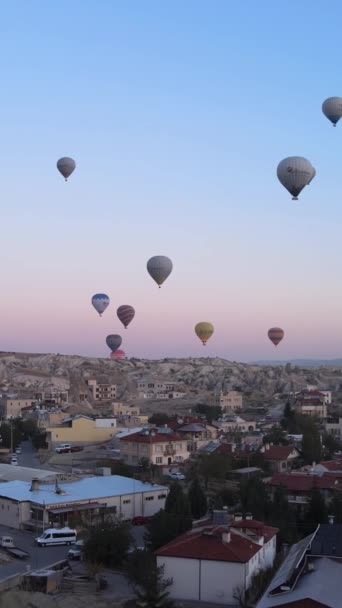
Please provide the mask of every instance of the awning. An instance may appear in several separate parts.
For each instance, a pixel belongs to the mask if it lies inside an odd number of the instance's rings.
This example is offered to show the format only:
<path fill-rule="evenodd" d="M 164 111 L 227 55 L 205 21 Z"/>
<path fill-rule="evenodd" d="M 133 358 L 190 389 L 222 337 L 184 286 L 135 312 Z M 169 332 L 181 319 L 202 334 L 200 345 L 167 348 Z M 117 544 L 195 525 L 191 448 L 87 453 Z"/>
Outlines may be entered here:
<path fill-rule="evenodd" d="M 73 505 L 66 507 L 61 507 L 49 509 L 48 510 L 50 513 L 55 514 L 85 510 L 89 510 L 96 509 L 102 507 L 106 507 L 107 505 L 103 503 L 99 503 L 93 502 L 95 503 L 91 503 L 79 505 Z"/>

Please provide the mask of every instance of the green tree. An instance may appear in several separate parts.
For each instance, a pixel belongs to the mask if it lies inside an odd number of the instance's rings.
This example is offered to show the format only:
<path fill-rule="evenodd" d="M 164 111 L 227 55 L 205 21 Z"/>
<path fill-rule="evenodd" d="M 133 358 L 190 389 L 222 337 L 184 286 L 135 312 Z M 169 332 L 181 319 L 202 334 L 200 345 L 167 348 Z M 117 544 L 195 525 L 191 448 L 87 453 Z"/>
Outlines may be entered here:
<path fill-rule="evenodd" d="M 178 536 L 178 521 L 172 514 L 164 512 L 166 510 L 161 510 L 153 516 L 147 525 L 144 539 L 146 546 L 153 550 L 155 550 L 171 541 Z"/>
<path fill-rule="evenodd" d="M 205 416 L 207 421 L 210 423 L 214 420 L 218 419 L 222 414 L 222 410 L 220 406 L 212 406 L 208 405 L 198 404 L 196 408 L 196 412 Z"/>
<path fill-rule="evenodd" d="M 304 528 L 307 533 L 313 532 L 319 524 L 327 522 L 328 516 L 327 508 L 323 497 L 317 487 L 314 487 L 310 494 L 310 498 L 307 511 L 305 517 Z"/>
<path fill-rule="evenodd" d="M 268 496 L 266 490 L 265 485 L 261 479 L 254 477 L 246 480 L 242 480 L 240 484 L 240 500 L 243 512 L 251 512 L 255 519 L 259 519 L 263 521 L 267 518 L 270 511 L 270 505 Z"/>
<path fill-rule="evenodd" d="M 198 519 L 205 515 L 207 511 L 207 499 L 205 494 L 197 477 L 192 482 L 189 489 L 188 495 L 192 517 L 195 519 Z"/>
<path fill-rule="evenodd" d="M 323 437 L 322 441 L 323 445 L 323 453 L 324 459 L 329 459 L 333 458 L 334 453 L 339 451 L 340 449 L 341 451 L 341 444 L 333 435 L 329 434 L 325 434 Z"/>
<path fill-rule="evenodd" d="M 172 420 L 172 417 L 165 413 L 161 412 L 155 412 L 148 420 L 149 423 L 153 425 L 160 426 L 161 426 L 168 423 Z"/>
<path fill-rule="evenodd" d="M 279 547 L 284 542 L 291 544 L 297 541 L 298 537 L 295 514 L 289 505 L 285 491 L 280 485 L 275 490 L 272 502 L 270 504 L 270 513 L 269 520 L 271 524 L 279 529 L 277 540 Z"/>
<path fill-rule="evenodd" d="M 11 448 L 11 434 L 12 436 L 12 445 L 13 449 L 19 444 L 22 438 L 22 434 L 20 428 L 19 429 L 14 420 L 12 423 L 6 422 L 1 423 L 0 429 L 0 433 L 1 441 L 0 446 L 4 448 Z M 12 427 L 12 432 L 11 430 Z"/>
<path fill-rule="evenodd" d="M 100 564 L 106 567 L 112 567 L 121 566 L 125 559 L 132 540 L 129 524 L 119 519 L 115 519 L 110 522 L 103 522 L 95 527 L 91 527 L 88 532 L 88 537 L 84 546 L 84 552 L 85 560 L 90 563 Z"/>
<path fill-rule="evenodd" d="M 309 424 L 303 432 L 302 447 L 302 456 L 305 464 L 311 464 L 314 462 L 318 463 L 321 459 L 322 453 L 322 448 L 320 435 L 319 430 L 316 424 Z"/>
<path fill-rule="evenodd" d="M 172 516 L 177 522 L 177 534 L 181 534 L 192 528 L 192 523 L 191 510 L 188 496 L 184 493 L 180 484 L 178 482 L 171 484 L 170 490 L 165 503 L 165 512 Z"/>
<path fill-rule="evenodd" d="M 135 591 L 136 595 L 136 604 L 137 608 L 172 608 L 176 605 L 171 598 L 170 600 L 168 588 L 172 585 L 172 579 L 164 580 L 164 566 L 159 567 L 155 566 L 145 580 L 142 587 L 136 587 Z"/>
<path fill-rule="evenodd" d="M 272 443 L 275 445 L 288 445 L 289 443 L 290 442 L 286 439 L 286 435 L 285 432 L 281 428 L 277 426 L 273 426 L 268 434 L 264 436 L 263 440 L 263 444 Z"/>
<path fill-rule="evenodd" d="M 204 480 L 206 489 L 210 479 L 225 479 L 227 474 L 231 469 L 231 458 L 227 455 L 214 453 L 214 454 L 202 454 L 199 460 L 197 469 L 198 473 Z"/>
<path fill-rule="evenodd" d="M 339 491 L 335 491 L 332 501 L 330 505 L 329 514 L 330 514 L 334 516 L 334 522 L 337 524 L 342 524 L 342 493 Z"/>

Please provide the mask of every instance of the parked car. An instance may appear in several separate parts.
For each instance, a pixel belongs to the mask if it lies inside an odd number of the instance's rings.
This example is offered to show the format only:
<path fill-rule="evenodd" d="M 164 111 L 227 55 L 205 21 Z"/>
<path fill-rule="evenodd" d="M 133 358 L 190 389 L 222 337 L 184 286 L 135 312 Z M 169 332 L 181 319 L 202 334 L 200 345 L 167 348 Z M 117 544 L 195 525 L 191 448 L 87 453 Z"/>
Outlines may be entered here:
<path fill-rule="evenodd" d="M 72 447 L 70 443 L 63 443 L 65 444 L 61 444 L 55 448 L 55 452 L 58 453 L 68 453 L 70 452 Z"/>
<path fill-rule="evenodd" d="M 84 543 L 84 540 L 78 540 L 70 550 L 69 548 L 68 554 L 68 558 L 71 559 L 77 560 L 81 560 Z"/>
<path fill-rule="evenodd" d="M 72 454 L 74 452 L 79 452 L 84 450 L 84 447 L 82 446 L 78 446 L 74 445 L 76 446 L 71 446 L 70 452 L 71 450 Z"/>
<path fill-rule="evenodd" d="M 17 448 L 16 446 L 15 453 L 17 454 L 21 454 L 22 451 L 20 446 L 18 446 Z"/>
<path fill-rule="evenodd" d="M 11 458 L 10 464 L 13 465 L 17 466 L 18 464 L 18 460 L 16 456 L 14 454 Z"/>
<path fill-rule="evenodd" d="M 135 516 L 132 520 L 132 524 L 135 525 L 144 525 L 150 522 L 152 518 L 148 516 Z"/>
<path fill-rule="evenodd" d="M 5 548 L 9 547 L 12 548 L 15 546 L 14 541 L 12 536 L 6 535 L 7 536 L 2 536 L 1 539 L 0 543 L 1 547 Z"/>
<path fill-rule="evenodd" d="M 180 472 L 173 472 L 169 473 L 168 477 L 171 479 L 179 481 L 181 480 L 185 480 L 186 478 L 184 474 Z"/>

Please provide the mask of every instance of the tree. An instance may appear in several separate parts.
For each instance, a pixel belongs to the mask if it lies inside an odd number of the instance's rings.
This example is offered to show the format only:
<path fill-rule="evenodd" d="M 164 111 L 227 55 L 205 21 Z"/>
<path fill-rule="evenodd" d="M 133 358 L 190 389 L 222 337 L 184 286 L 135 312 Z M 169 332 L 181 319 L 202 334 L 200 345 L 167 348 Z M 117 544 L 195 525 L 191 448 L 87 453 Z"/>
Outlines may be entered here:
<path fill-rule="evenodd" d="M 303 432 L 302 447 L 302 456 L 305 464 L 311 464 L 314 462 L 320 462 L 322 453 L 322 448 L 320 434 L 317 425 L 313 424 L 308 426 Z"/>
<path fill-rule="evenodd" d="M 201 455 L 198 465 L 198 474 L 203 477 L 205 484 L 206 489 L 210 478 L 219 479 L 225 479 L 226 475 L 231 469 L 231 459 L 229 456 L 222 454 L 217 454 L 205 454 Z"/>
<path fill-rule="evenodd" d="M 270 505 L 266 490 L 265 485 L 261 479 L 254 477 L 240 481 L 240 500 L 243 511 L 252 513 L 255 519 L 259 519 L 263 521 L 267 518 L 270 511 Z"/>
<path fill-rule="evenodd" d="M 218 419 L 222 414 L 222 410 L 220 406 L 213 406 L 201 404 L 198 404 L 196 408 L 196 412 L 205 416 L 208 423 L 211 423 L 213 419 L 214 420 Z"/>
<path fill-rule="evenodd" d="M 341 451 L 341 444 L 333 435 L 329 434 L 325 434 L 323 437 L 322 441 L 324 448 L 324 458 L 326 459 L 330 459 L 333 457 L 334 453 L 339 451 L 340 449 Z"/>
<path fill-rule="evenodd" d="M 191 484 L 189 490 L 188 495 L 192 517 L 195 519 L 198 519 L 207 513 L 207 499 L 205 494 L 198 479 L 199 478 L 195 478 Z"/>
<path fill-rule="evenodd" d="M 270 523 L 279 529 L 279 533 L 277 537 L 277 541 L 279 546 L 284 542 L 292 544 L 297 540 L 298 536 L 296 524 L 296 518 L 294 513 L 289 504 L 284 488 L 278 486 L 275 490 L 273 499 L 270 505 Z"/>
<path fill-rule="evenodd" d="M 12 447 L 15 448 L 20 442 L 22 438 L 22 434 L 20 429 L 17 426 L 14 421 L 11 423 L 3 422 L 0 427 L 1 447 L 6 448 L 11 448 L 11 434 L 12 436 Z"/>
<path fill-rule="evenodd" d="M 155 412 L 148 420 L 149 423 L 153 425 L 160 426 L 161 426 L 168 423 L 173 419 L 168 414 L 161 412 Z"/>
<path fill-rule="evenodd" d="M 177 482 L 172 484 L 165 503 L 165 512 L 172 516 L 177 522 L 177 534 L 181 534 L 192 528 L 192 521 L 190 505 L 188 497 L 184 493 L 180 484 Z"/>
<path fill-rule="evenodd" d="M 310 493 L 310 498 L 305 518 L 304 528 L 306 529 L 306 533 L 312 532 L 317 528 L 318 524 L 325 523 L 327 522 L 327 510 L 324 499 L 321 494 L 319 489 L 315 486 Z"/>
<path fill-rule="evenodd" d="M 281 428 L 277 426 L 273 426 L 271 430 L 268 434 L 264 436 L 263 440 L 263 444 L 272 443 L 275 445 L 288 445 L 289 443 L 284 432 Z"/>
<path fill-rule="evenodd" d="M 171 541 L 178 536 L 178 523 L 176 518 L 172 514 L 164 512 L 166 510 L 161 510 L 152 517 L 146 527 L 146 533 L 144 538 L 146 546 L 148 546 L 151 550 L 155 550 Z"/>
<path fill-rule="evenodd" d="M 87 562 L 100 564 L 107 567 L 121 566 L 125 559 L 132 540 L 130 529 L 128 523 L 117 518 L 110 522 L 105 522 L 89 529 L 88 536 L 84 546 L 84 555 Z"/>
<path fill-rule="evenodd" d="M 142 588 L 135 588 L 136 598 L 136 604 L 137 608 L 172 608 L 175 606 L 174 602 L 170 598 L 168 589 L 172 584 L 172 579 L 165 580 L 163 577 L 164 573 L 164 566 L 159 567 L 155 566 L 145 580 Z"/>

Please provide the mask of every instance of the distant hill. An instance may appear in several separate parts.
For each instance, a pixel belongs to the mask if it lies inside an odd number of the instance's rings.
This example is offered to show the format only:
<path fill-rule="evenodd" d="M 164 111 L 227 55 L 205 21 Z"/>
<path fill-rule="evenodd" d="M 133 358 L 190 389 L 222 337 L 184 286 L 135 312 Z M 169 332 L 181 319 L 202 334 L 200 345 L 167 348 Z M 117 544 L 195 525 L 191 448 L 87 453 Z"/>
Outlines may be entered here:
<path fill-rule="evenodd" d="M 296 366 L 301 367 L 307 368 L 328 367 L 333 367 L 337 368 L 342 367 L 342 357 L 337 359 L 300 359 L 278 360 L 274 361 L 268 360 L 261 360 L 253 362 L 254 364 L 261 365 L 279 366 L 283 366 L 289 363 Z"/>

